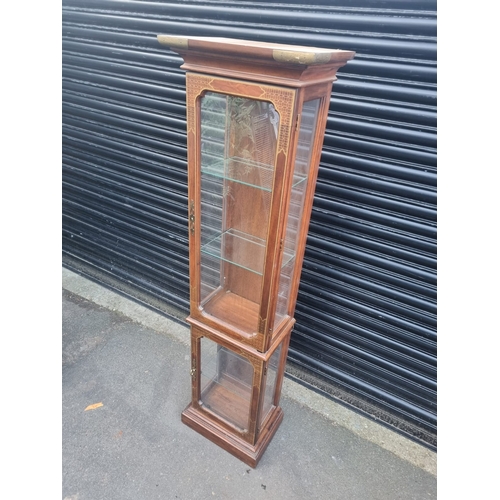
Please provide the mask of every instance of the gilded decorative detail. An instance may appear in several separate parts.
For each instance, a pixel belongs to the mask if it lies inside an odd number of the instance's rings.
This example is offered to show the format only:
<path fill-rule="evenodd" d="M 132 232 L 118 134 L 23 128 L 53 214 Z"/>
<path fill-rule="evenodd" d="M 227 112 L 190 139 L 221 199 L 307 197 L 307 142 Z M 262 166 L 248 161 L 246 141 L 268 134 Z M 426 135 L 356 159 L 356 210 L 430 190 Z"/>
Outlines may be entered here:
<path fill-rule="evenodd" d="M 195 116 L 195 106 L 197 97 L 201 94 L 204 89 L 211 89 L 211 82 L 213 81 L 213 77 L 209 77 L 199 74 L 187 73 L 186 78 L 187 106 L 187 133 L 191 132 L 195 133 L 196 129 Z"/>
<path fill-rule="evenodd" d="M 190 205 L 190 213 L 189 217 L 190 225 L 190 232 L 193 237 L 195 233 L 195 207 L 194 200 L 191 200 Z"/>
<path fill-rule="evenodd" d="M 305 65 L 320 64 L 329 62 L 331 58 L 331 52 L 322 52 L 318 53 L 302 51 L 284 50 L 275 49 L 273 52 L 273 59 L 279 62 L 298 64 Z"/>
<path fill-rule="evenodd" d="M 182 49 L 188 49 L 188 37 L 173 36 L 163 35 L 158 35 L 157 38 L 160 44 L 175 48 Z"/>
<path fill-rule="evenodd" d="M 280 116 L 280 130 L 277 149 L 279 153 L 281 150 L 286 157 L 287 154 L 290 136 L 288 132 L 290 130 L 292 121 L 295 91 L 293 90 L 261 85 L 264 92 L 261 98 L 272 102 L 276 110 Z"/>
<path fill-rule="evenodd" d="M 291 127 L 293 113 L 295 90 L 263 85 L 255 85 L 261 89 L 261 93 L 258 97 L 259 99 L 269 101 L 273 104 L 280 117 L 280 132 L 278 142 L 278 152 L 282 151 L 286 156 L 289 143 L 289 131 Z M 216 81 L 214 77 L 193 73 L 188 73 L 186 77 L 187 101 L 187 124 L 188 132 L 195 132 L 196 128 L 195 121 L 195 105 L 197 97 L 205 90 L 210 91 L 217 91 L 216 85 L 212 84 Z M 230 93 L 233 95 L 237 95 L 241 97 L 248 97 L 247 94 Z M 219 81 L 224 79 L 216 79 Z"/>
<path fill-rule="evenodd" d="M 266 328 L 267 319 L 265 319 L 261 317 L 259 317 L 258 326 L 258 332 L 264 334 L 265 334 Z"/>

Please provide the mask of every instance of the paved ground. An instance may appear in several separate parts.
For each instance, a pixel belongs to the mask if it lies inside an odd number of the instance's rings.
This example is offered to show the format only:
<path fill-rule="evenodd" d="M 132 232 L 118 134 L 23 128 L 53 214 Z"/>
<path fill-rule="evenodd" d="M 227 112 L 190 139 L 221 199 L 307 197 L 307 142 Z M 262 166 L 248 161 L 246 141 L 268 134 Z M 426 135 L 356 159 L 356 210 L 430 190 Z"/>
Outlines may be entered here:
<path fill-rule="evenodd" d="M 63 387 L 62 439 L 63 477 L 62 498 L 66 500 L 189 499 L 305 499 L 351 500 L 436 499 L 435 455 L 398 435 L 347 410 L 289 381 L 285 385 L 281 402 L 285 416 L 283 422 L 256 469 L 252 469 L 181 423 L 180 414 L 189 401 L 189 362 L 186 327 L 170 321 L 171 331 L 164 331 L 153 322 L 151 328 L 123 313 L 127 308 L 98 305 L 102 293 L 114 304 L 122 304 L 125 299 L 64 270 L 63 275 Z M 95 404 L 103 404 L 93 409 L 85 409 Z M 157 325 L 165 325 L 160 317 Z"/>

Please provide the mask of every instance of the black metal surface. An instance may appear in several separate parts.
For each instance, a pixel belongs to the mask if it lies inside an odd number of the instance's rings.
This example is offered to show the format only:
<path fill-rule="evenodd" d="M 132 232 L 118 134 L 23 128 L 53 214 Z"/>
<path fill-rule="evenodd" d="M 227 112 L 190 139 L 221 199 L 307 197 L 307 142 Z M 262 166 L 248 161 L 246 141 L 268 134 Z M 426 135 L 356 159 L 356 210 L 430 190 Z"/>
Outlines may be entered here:
<path fill-rule="evenodd" d="M 313 5 L 291 0 L 285 3 L 212 1 L 150 2 L 137 1 L 63 0 L 63 253 L 66 264 L 157 308 L 188 313 L 187 171 L 186 166 L 185 79 L 180 58 L 157 43 L 157 33 L 219 36 L 355 50 L 358 56 L 339 71 L 332 97 L 296 312 L 297 323 L 291 341 L 289 359 L 291 370 L 300 367 L 303 381 L 322 384 L 323 390 L 430 445 L 436 443 L 436 2 L 391 0 L 315 1 Z"/>

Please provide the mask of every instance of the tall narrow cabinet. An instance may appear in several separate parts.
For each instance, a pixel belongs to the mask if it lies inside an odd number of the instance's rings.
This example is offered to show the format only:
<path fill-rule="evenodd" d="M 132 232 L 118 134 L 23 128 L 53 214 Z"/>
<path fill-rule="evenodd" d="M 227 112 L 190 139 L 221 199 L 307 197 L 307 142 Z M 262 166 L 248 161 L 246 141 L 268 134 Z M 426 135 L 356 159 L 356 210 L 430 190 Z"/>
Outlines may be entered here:
<path fill-rule="evenodd" d="M 182 414 L 183 422 L 254 468 L 284 418 L 279 403 L 290 335 L 294 324 L 294 312 L 315 186 L 333 83 L 338 68 L 354 57 L 355 52 L 230 39 L 159 35 L 158 41 L 183 57 L 186 74 L 188 169 L 188 219 L 190 266 L 190 314 L 187 320 L 191 327 L 191 401 Z"/>

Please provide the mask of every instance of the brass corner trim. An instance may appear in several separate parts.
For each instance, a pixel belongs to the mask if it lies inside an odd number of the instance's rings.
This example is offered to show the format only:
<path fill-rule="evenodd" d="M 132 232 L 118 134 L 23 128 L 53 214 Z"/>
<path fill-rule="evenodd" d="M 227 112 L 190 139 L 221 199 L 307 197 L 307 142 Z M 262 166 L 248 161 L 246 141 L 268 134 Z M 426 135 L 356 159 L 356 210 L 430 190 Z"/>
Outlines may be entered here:
<path fill-rule="evenodd" d="M 314 52 L 299 51 L 275 49 L 273 51 L 273 59 L 278 62 L 291 63 L 305 65 L 326 63 L 330 61 L 331 57 L 331 53 L 329 52 L 314 53 Z"/>
<path fill-rule="evenodd" d="M 160 44 L 180 49 L 188 49 L 188 37 L 176 36 L 162 35 L 158 35 L 157 38 Z"/>

